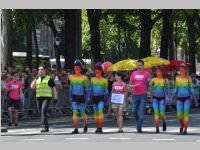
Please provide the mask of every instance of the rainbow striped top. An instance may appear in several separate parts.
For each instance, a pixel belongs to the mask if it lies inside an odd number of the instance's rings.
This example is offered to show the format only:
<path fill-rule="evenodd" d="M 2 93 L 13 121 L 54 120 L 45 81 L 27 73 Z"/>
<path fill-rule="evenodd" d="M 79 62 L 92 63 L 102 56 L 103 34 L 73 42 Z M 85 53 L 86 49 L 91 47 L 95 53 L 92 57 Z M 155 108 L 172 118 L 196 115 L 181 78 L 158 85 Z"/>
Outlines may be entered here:
<path fill-rule="evenodd" d="M 84 95 L 86 93 L 87 95 L 88 91 L 87 82 L 87 77 L 84 75 L 80 76 L 80 77 L 75 75 L 71 75 L 69 78 L 70 82 L 70 90 L 69 88 L 70 92 L 70 96 L 73 95 Z"/>
<path fill-rule="evenodd" d="M 95 77 L 92 77 L 91 79 L 90 94 L 93 96 L 107 95 L 106 96 L 108 95 L 108 83 L 107 79 L 103 78 L 100 79 Z"/>
<path fill-rule="evenodd" d="M 194 95 L 194 92 L 192 80 L 189 76 L 189 78 L 186 78 L 176 77 L 175 84 L 174 94 L 178 96 L 179 97 L 188 97 L 186 96 Z"/>
<path fill-rule="evenodd" d="M 153 96 L 162 97 L 169 96 L 169 91 L 170 93 L 169 87 L 169 83 L 168 79 L 159 78 L 155 77 L 156 78 L 152 78 L 152 79 L 149 83 L 149 85 L 153 87 Z"/>

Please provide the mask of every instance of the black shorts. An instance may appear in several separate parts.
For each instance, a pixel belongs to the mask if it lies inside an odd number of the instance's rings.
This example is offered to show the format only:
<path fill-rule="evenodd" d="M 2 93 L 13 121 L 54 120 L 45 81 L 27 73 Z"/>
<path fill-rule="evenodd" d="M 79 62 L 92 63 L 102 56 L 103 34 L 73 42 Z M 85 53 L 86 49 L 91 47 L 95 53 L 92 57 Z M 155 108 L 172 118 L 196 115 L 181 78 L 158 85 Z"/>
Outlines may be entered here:
<path fill-rule="evenodd" d="M 14 107 L 14 109 L 19 110 L 20 108 L 20 100 L 9 99 L 8 102 L 8 107 Z"/>
<path fill-rule="evenodd" d="M 165 97 L 161 97 L 153 96 L 153 99 L 157 99 L 158 101 L 165 100 Z"/>
<path fill-rule="evenodd" d="M 99 95 L 101 96 L 92 96 L 93 104 L 97 104 L 101 101 L 105 102 L 104 101 L 104 95 Z"/>
<path fill-rule="evenodd" d="M 81 103 L 85 103 L 85 99 L 84 95 L 72 95 L 72 101 L 74 102 Z"/>
<path fill-rule="evenodd" d="M 186 100 L 190 99 L 190 96 L 186 96 L 188 97 L 178 97 L 177 100 L 184 102 Z"/>

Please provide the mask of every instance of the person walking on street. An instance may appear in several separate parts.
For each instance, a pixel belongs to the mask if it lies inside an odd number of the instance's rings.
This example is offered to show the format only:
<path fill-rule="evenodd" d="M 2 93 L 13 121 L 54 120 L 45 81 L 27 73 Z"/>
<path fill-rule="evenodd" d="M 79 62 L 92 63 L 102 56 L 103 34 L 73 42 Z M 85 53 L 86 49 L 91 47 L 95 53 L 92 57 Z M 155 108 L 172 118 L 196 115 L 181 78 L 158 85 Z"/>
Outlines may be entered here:
<path fill-rule="evenodd" d="M 137 133 L 142 133 L 142 126 L 145 109 L 145 104 L 147 100 L 147 90 L 148 82 L 150 79 L 150 74 L 149 72 L 144 70 L 144 61 L 142 60 L 138 60 L 137 63 L 137 70 L 132 73 L 130 77 L 130 87 L 134 88 L 133 89 L 133 113 L 135 116 L 136 121 L 137 123 L 136 127 L 137 129 Z"/>
<path fill-rule="evenodd" d="M 82 116 L 84 123 L 84 127 L 83 132 L 86 133 L 87 133 L 88 129 L 87 122 L 87 116 L 85 110 L 85 96 L 88 95 L 87 78 L 86 76 L 81 73 L 82 67 L 82 62 L 78 59 L 74 61 L 74 72 L 75 74 L 69 76 L 70 83 L 69 96 L 69 100 L 72 106 L 73 114 L 73 120 L 74 128 L 75 128 L 72 134 L 79 134 L 78 127 L 78 107 L 80 107 L 81 116 Z"/>
<path fill-rule="evenodd" d="M 37 106 L 41 119 L 41 121 L 43 128 L 41 131 L 42 132 L 49 132 L 48 115 L 47 117 L 48 109 L 49 105 L 53 97 L 54 97 L 55 100 L 57 100 L 57 93 L 55 84 L 52 78 L 48 75 L 47 75 L 46 71 L 47 71 L 44 65 L 40 65 L 38 69 L 38 74 L 34 80 L 33 80 L 31 84 L 31 88 L 34 89 L 36 88 L 36 102 Z M 53 89 L 53 93 L 52 91 Z"/>
<path fill-rule="evenodd" d="M 92 97 L 91 100 L 92 98 L 94 113 L 94 117 L 96 124 L 97 129 L 96 129 L 95 133 L 103 133 L 102 126 L 103 126 L 104 114 L 104 101 L 105 103 L 108 99 L 108 81 L 104 78 L 102 76 L 103 71 L 101 65 L 101 63 L 96 63 L 95 66 L 95 77 L 92 77 L 91 80 L 90 93 L 89 100 L 90 102 L 90 96 Z"/>
<path fill-rule="evenodd" d="M 161 66 L 157 66 L 155 67 L 156 71 L 156 77 L 152 78 L 152 79 L 149 83 L 149 84 L 151 87 L 151 92 L 150 99 L 153 105 L 154 113 L 154 121 L 156 128 L 156 133 L 159 133 L 159 116 L 160 116 L 163 122 L 163 131 L 166 131 L 167 126 L 166 125 L 166 115 L 165 111 L 166 107 L 166 104 L 169 100 L 170 93 L 169 86 L 169 80 L 164 78 L 163 69 Z"/>
<path fill-rule="evenodd" d="M 116 81 L 113 83 L 112 90 L 112 94 L 119 94 L 123 97 L 122 102 L 119 102 L 121 103 L 115 101 L 116 100 L 112 97 L 113 99 L 111 99 L 112 104 L 112 108 L 116 115 L 118 127 L 119 128 L 118 132 L 121 133 L 123 133 L 124 132 L 122 128 L 123 124 L 123 110 L 126 104 L 126 100 L 128 99 L 127 94 L 126 88 L 126 84 L 127 83 L 123 82 L 123 74 L 120 72 L 116 72 L 115 77 Z M 113 100 L 114 99 L 114 102 Z"/>
<path fill-rule="evenodd" d="M 177 116 L 178 119 L 180 124 L 180 134 L 187 134 L 187 130 L 189 121 L 189 114 L 191 102 L 191 97 L 192 97 L 195 103 L 195 105 L 197 108 L 199 104 L 196 96 L 194 90 L 191 77 L 188 77 L 187 74 L 187 67 L 185 64 L 181 64 L 179 68 L 179 76 L 176 77 L 175 82 L 175 87 L 173 95 L 171 99 L 174 97 L 176 98 Z"/>

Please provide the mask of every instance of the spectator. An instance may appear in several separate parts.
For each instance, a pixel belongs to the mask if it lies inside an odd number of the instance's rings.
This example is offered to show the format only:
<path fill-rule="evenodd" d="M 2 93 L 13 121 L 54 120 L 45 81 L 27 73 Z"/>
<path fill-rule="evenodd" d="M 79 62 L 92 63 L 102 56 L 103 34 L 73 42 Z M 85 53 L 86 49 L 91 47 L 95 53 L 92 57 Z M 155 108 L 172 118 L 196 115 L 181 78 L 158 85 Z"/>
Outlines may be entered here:
<path fill-rule="evenodd" d="M 1 113 L 2 115 L 5 110 L 5 104 L 7 92 L 6 87 L 7 82 L 7 78 L 6 74 L 3 74 L 2 72 L 1 81 Z"/>
<path fill-rule="evenodd" d="M 7 83 L 6 87 L 9 93 L 9 102 L 8 106 L 9 116 L 9 122 L 8 126 L 10 126 L 14 123 L 12 122 L 15 121 L 15 126 L 19 125 L 18 124 L 18 111 L 20 108 L 20 95 L 23 93 L 22 90 L 23 87 L 21 82 L 19 81 L 19 77 L 17 73 L 14 73 L 13 75 L 13 79 Z"/>

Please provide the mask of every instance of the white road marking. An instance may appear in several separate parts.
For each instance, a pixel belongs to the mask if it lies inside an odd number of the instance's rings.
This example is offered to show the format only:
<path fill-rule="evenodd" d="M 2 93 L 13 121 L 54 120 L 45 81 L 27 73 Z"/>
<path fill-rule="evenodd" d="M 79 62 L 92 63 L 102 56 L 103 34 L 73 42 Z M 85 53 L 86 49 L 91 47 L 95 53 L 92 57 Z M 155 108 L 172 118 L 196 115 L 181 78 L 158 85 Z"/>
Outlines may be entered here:
<path fill-rule="evenodd" d="M 40 129 L 34 129 L 28 128 L 30 129 L 20 129 L 8 130 L 8 133 L 15 133 L 19 132 L 20 133 L 30 131 L 38 131 Z"/>
<path fill-rule="evenodd" d="M 46 139 L 23 139 L 23 141 L 44 141 Z"/>
<path fill-rule="evenodd" d="M 177 140 L 173 138 L 169 139 L 159 139 L 155 138 L 151 140 L 156 141 L 174 141 Z"/>
<path fill-rule="evenodd" d="M 90 138 L 66 138 L 66 140 L 88 140 Z"/>
<path fill-rule="evenodd" d="M 168 133 L 179 133 L 179 131 L 180 133 L 179 128 L 172 130 L 167 130 Z M 198 128 L 188 128 L 188 133 L 193 131 L 200 130 Z"/>
<path fill-rule="evenodd" d="M 109 137 L 110 140 L 130 140 L 132 138 L 120 137 Z"/>
<path fill-rule="evenodd" d="M 196 142 L 200 142 L 200 138 L 199 140 L 196 140 Z"/>
<path fill-rule="evenodd" d="M 111 132 L 116 131 L 117 132 L 118 131 L 117 128 L 112 129 L 114 128 L 105 128 L 104 127 L 103 132 Z"/>

